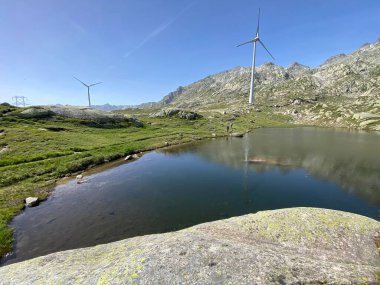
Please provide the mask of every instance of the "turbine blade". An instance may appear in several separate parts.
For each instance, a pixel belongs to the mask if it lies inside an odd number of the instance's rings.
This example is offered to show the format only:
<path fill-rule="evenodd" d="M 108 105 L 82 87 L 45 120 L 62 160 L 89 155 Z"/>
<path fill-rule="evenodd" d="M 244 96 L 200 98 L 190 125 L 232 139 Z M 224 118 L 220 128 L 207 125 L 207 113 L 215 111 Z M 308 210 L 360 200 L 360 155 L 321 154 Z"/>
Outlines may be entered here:
<path fill-rule="evenodd" d="M 84 85 L 84 86 L 89 87 L 89 86 L 77 78 L 73 76 L 73 77 Z"/>
<path fill-rule="evenodd" d="M 249 43 L 253 43 L 254 41 L 255 40 L 252 40 L 245 42 L 241 44 L 237 45 L 237 47 L 239 47 Z"/>
<path fill-rule="evenodd" d="M 93 84 L 89 85 L 89 87 L 99 84 L 100 84 L 104 82 L 100 82 Z"/>
<path fill-rule="evenodd" d="M 273 56 L 265 46 L 261 40 L 260 39 L 258 40 L 260 43 L 268 53 L 273 59 L 274 61 L 275 59 Z"/>
<path fill-rule="evenodd" d="M 260 9 L 259 7 L 258 18 L 257 28 L 256 35 L 260 34 L 259 33 L 259 29 L 260 21 Z"/>

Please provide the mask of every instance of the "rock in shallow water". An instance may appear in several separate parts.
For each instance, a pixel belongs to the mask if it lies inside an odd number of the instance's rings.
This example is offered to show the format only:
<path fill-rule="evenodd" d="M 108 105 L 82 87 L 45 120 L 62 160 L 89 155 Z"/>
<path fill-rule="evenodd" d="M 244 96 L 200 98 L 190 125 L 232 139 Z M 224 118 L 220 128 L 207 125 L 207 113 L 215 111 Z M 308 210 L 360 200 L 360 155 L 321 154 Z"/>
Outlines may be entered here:
<path fill-rule="evenodd" d="M 124 284 L 128 283 L 145 284 L 362 284 L 365 277 L 369 285 L 375 282 L 375 272 L 380 270 L 379 256 L 373 238 L 380 226 L 379 222 L 366 217 L 338 211 L 310 208 L 292 208 L 257 213 L 203 224 L 176 232 L 137 237 L 99 246 L 56 253 L 0 268 L 1 284 L 71 284 L 75 283 L 86 284 Z"/>
<path fill-rule="evenodd" d="M 231 133 L 230 136 L 233 137 L 242 137 L 245 135 L 242 133 Z"/>
<path fill-rule="evenodd" d="M 38 197 L 29 197 L 25 199 L 25 205 L 28 207 L 32 207 L 37 206 L 39 202 Z"/>

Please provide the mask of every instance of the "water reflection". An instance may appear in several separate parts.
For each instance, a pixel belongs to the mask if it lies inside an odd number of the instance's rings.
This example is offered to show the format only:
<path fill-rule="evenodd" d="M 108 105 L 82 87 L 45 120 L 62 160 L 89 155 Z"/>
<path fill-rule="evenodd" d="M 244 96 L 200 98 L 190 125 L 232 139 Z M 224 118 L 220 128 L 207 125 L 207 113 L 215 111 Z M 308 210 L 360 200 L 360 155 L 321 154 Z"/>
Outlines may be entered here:
<path fill-rule="evenodd" d="M 347 191 L 353 192 L 373 204 L 380 204 L 380 135 L 376 133 L 370 133 L 337 129 L 299 128 L 297 129 L 259 129 L 241 139 L 235 138 L 220 139 L 200 144 L 177 147 L 164 151 L 172 154 L 190 151 L 207 160 L 226 165 L 237 169 L 244 168 L 246 172 L 248 168 L 260 173 L 279 167 L 281 172 L 286 173 L 291 169 L 301 168 L 305 169 L 312 175 L 318 178 L 336 182 Z"/>

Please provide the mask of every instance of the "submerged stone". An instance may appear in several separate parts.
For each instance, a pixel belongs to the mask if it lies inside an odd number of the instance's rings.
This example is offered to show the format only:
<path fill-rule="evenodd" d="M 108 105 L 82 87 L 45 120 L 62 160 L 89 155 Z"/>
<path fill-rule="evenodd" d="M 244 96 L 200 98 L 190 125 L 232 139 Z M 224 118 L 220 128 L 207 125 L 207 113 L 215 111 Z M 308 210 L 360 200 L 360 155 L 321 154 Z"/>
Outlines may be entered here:
<path fill-rule="evenodd" d="M 245 135 L 242 133 L 231 133 L 230 136 L 233 137 L 242 137 Z"/>

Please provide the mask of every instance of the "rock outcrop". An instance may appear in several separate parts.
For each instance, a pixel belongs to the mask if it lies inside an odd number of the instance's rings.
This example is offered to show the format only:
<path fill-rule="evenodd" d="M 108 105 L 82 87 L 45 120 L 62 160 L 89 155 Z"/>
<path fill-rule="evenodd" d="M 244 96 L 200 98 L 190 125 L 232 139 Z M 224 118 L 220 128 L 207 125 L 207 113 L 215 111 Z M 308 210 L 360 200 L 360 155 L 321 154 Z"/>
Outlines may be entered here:
<path fill-rule="evenodd" d="M 13 112 L 6 114 L 10 116 L 15 116 L 25 118 L 34 118 L 39 119 L 50 118 L 56 116 L 65 118 L 72 119 L 95 122 L 100 124 L 128 122 L 140 128 L 143 124 L 133 117 L 117 113 L 106 112 L 101 110 L 86 107 L 68 106 L 34 106 L 23 110 L 23 109 Z"/>
<path fill-rule="evenodd" d="M 22 117 L 31 118 L 39 118 L 55 116 L 59 116 L 72 119 L 87 120 L 95 121 L 100 122 L 120 122 L 124 121 L 123 115 L 111 113 L 85 107 L 65 106 L 42 106 L 40 107 L 32 107 L 25 110 L 19 113 L 15 113 L 14 115 Z"/>
<path fill-rule="evenodd" d="M 29 197 L 25 199 L 25 205 L 28 207 L 34 207 L 38 205 L 39 204 L 39 200 L 38 197 Z"/>
<path fill-rule="evenodd" d="M 201 117 L 202 116 L 195 112 L 178 109 L 173 109 L 169 108 L 167 109 L 162 109 L 161 111 L 154 113 L 150 114 L 150 117 L 168 117 L 177 116 L 177 117 L 182 119 L 193 120 L 197 119 Z"/>
<path fill-rule="evenodd" d="M 380 227 L 380 222 L 358 215 L 337 211 L 312 208 L 292 208 L 257 213 L 199 225 L 177 232 L 136 237 L 108 244 L 56 253 L 0 268 L 1 284 L 168 284 L 371 284 L 376 282 L 376 272 L 380 272 L 380 261 L 374 239 Z"/>

